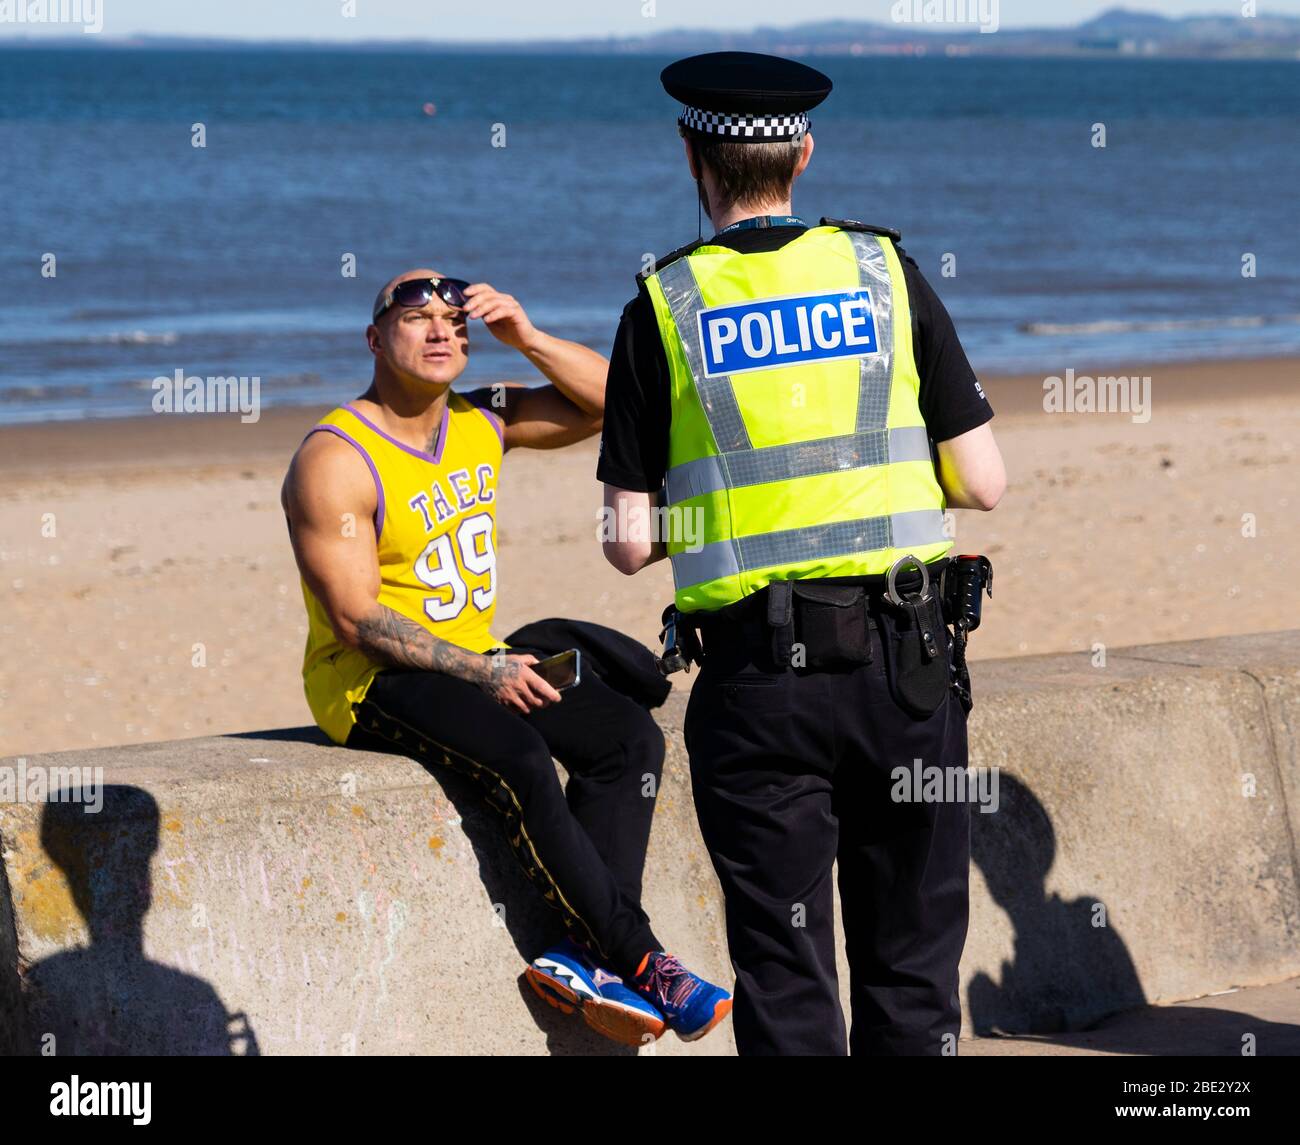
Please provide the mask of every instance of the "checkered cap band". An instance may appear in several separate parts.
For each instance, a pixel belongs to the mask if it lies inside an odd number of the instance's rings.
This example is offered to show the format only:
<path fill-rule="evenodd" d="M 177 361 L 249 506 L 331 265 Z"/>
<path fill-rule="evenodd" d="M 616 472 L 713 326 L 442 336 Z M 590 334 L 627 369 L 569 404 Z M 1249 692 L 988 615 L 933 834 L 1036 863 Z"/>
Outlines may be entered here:
<path fill-rule="evenodd" d="M 685 105 L 678 121 L 682 126 L 707 134 L 740 139 L 779 141 L 793 138 L 807 131 L 809 123 L 806 113 L 766 116 L 752 116 L 712 112 Z"/>

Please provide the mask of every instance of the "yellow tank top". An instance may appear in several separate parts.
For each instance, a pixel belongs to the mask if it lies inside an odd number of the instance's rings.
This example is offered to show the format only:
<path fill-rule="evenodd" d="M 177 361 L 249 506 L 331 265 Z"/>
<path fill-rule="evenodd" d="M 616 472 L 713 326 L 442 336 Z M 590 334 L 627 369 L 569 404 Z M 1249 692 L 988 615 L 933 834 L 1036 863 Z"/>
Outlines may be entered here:
<path fill-rule="evenodd" d="M 504 443 L 498 418 L 451 393 L 434 454 L 397 442 L 351 404 L 332 411 L 309 432 L 329 432 L 350 443 L 368 464 L 378 492 L 375 526 L 381 580 L 378 601 L 448 641 L 476 653 L 503 645 L 489 633 L 496 600 L 496 490 Z M 323 607 L 303 582 L 309 625 L 303 671 L 305 694 L 316 722 L 335 742 L 343 743 L 355 722 L 352 706 L 360 702 L 381 665 L 338 642 Z"/>

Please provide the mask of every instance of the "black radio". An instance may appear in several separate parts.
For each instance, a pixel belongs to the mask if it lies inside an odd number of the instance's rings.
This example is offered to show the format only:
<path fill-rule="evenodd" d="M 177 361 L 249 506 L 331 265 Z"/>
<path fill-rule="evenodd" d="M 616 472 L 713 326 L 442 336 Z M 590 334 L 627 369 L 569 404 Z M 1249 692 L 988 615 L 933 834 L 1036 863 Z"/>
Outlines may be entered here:
<path fill-rule="evenodd" d="M 981 620 L 982 593 L 986 591 L 990 598 L 993 569 L 990 560 L 984 555 L 960 555 L 950 559 L 944 571 L 943 578 L 944 607 L 949 622 L 955 626 L 959 625 L 969 632 L 978 628 Z"/>

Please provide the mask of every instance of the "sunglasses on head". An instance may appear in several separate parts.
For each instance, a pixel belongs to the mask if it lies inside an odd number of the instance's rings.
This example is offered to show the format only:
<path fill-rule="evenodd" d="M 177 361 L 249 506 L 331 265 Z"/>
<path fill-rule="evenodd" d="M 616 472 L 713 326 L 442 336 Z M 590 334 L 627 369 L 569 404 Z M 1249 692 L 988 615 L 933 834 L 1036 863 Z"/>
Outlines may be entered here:
<path fill-rule="evenodd" d="M 423 308 L 435 295 L 446 305 L 455 309 L 463 309 L 469 304 L 465 292 L 471 283 L 458 278 L 432 278 L 405 280 L 386 293 L 383 300 L 376 308 L 372 316 L 372 321 L 376 321 L 395 304 L 407 308 Z"/>

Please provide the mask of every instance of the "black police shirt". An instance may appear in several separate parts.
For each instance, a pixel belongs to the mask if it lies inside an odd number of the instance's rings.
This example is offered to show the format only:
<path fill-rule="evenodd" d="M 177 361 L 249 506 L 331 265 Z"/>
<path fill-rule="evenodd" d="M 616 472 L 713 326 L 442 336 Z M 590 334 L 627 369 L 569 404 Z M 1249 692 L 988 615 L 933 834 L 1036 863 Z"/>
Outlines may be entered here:
<path fill-rule="evenodd" d="M 661 488 L 665 477 L 671 409 L 668 365 L 649 295 L 644 287 L 624 309 L 612 352 L 605 399 L 604 426 L 597 480 L 631 491 L 654 492 Z M 974 429 L 994 416 L 961 345 L 949 314 L 912 259 L 899 248 L 912 311 L 914 353 L 920 378 L 919 405 L 931 439 L 939 443 Z M 710 243 L 745 253 L 776 250 L 805 232 L 801 227 L 747 228 L 716 237 Z"/>

